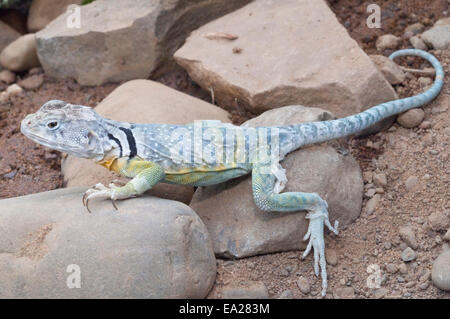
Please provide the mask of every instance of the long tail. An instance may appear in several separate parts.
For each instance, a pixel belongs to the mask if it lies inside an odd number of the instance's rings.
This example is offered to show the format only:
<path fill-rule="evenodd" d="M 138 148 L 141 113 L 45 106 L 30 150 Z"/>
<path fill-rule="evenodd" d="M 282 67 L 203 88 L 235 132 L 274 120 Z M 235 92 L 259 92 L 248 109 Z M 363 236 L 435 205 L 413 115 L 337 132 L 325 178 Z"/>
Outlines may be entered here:
<path fill-rule="evenodd" d="M 424 51 L 415 49 L 398 50 L 389 56 L 392 61 L 395 57 L 410 55 L 419 56 L 430 62 L 434 68 L 436 73 L 434 84 L 426 91 L 415 96 L 383 103 L 370 108 L 363 112 L 340 119 L 320 122 L 314 122 L 292 125 L 290 128 L 295 131 L 295 141 L 293 141 L 296 149 L 305 145 L 321 142 L 354 134 L 362 131 L 368 128 L 377 122 L 393 115 L 404 112 L 410 109 L 418 107 L 428 103 L 434 99 L 439 93 L 443 85 L 444 73 L 443 69 L 439 61 L 432 55 Z"/>

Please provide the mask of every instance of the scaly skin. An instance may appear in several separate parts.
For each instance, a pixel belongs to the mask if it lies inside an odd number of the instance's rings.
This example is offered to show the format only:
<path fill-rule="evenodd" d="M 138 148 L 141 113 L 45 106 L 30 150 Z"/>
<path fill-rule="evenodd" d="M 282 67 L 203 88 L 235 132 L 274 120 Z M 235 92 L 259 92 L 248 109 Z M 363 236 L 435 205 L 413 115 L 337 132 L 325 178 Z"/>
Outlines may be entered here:
<path fill-rule="evenodd" d="M 308 210 L 309 227 L 304 240 L 310 239 L 303 258 L 314 248 L 314 268 L 317 276 L 321 269 L 322 283 L 322 295 L 326 294 L 327 280 L 323 231 L 325 225 L 337 235 L 337 220 L 333 228 L 329 221 L 327 203 L 318 194 L 295 192 L 281 193 L 287 180 L 283 169 L 279 163 L 286 154 L 303 146 L 346 136 L 362 131 L 385 118 L 428 103 L 438 95 L 443 85 L 444 72 L 436 58 L 426 52 L 418 50 L 400 50 L 391 55 L 391 59 L 404 55 L 422 56 L 432 64 L 436 72 L 436 78 L 432 87 L 425 92 L 416 96 L 380 104 L 361 113 L 337 120 L 282 126 L 252 128 L 240 127 L 215 121 L 203 121 L 185 125 L 147 124 L 121 123 L 101 117 L 89 107 L 68 104 L 62 101 L 49 101 L 37 112 L 28 116 L 22 121 L 21 130 L 27 137 L 45 146 L 80 157 L 92 159 L 105 167 L 131 179 L 125 186 L 120 187 L 113 185 L 109 187 L 99 184 L 85 192 L 83 200 L 87 208 L 89 200 L 96 198 L 110 199 L 114 201 L 140 195 L 160 182 L 199 186 L 214 185 L 252 172 L 252 188 L 255 204 L 263 211 L 289 212 Z"/>

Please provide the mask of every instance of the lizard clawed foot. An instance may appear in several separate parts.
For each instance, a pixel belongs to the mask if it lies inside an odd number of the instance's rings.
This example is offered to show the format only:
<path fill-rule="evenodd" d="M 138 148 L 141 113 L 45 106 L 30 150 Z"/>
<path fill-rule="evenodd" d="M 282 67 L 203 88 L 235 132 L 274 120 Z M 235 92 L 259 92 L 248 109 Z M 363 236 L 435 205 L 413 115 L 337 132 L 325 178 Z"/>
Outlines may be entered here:
<path fill-rule="evenodd" d="M 322 279 L 322 296 L 326 296 L 327 284 L 327 277 L 325 253 L 324 230 L 324 225 L 337 235 L 338 235 L 338 221 L 336 221 L 334 227 L 331 226 L 326 208 L 324 206 L 320 211 L 307 213 L 309 214 L 305 217 L 310 219 L 308 230 L 303 240 L 305 241 L 309 239 L 307 247 L 302 256 L 303 259 L 307 257 L 312 248 L 314 249 L 314 267 L 315 275 L 317 276 L 321 275 Z"/>
<path fill-rule="evenodd" d="M 82 199 L 83 203 L 84 207 L 85 206 L 89 213 L 91 213 L 90 209 L 89 208 L 89 201 L 94 198 L 111 199 L 112 203 L 112 204 L 117 211 L 119 209 L 118 208 L 115 201 L 117 199 L 115 195 L 115 189 L 118 187 L 114 186 L 116 185 L 110 184 L 110 188 L 107 187 L 100 183 L 98 183 L 93 187 L 87 190 L 84 194 Z"/>

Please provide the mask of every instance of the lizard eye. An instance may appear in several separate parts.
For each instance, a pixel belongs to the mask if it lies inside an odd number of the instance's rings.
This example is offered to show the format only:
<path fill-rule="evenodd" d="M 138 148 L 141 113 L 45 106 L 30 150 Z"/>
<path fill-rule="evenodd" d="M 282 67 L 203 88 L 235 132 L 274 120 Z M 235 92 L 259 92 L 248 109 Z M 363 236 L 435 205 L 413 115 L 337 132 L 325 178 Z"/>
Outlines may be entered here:
<path fill-rule="evenodd" d="M 47 123 L 47 128 L 51 130 L 54 130 L 58 128 L 59 127 L 59 123 L 57 121 L 53 120 L 52 120 L 48 122 Z"/>

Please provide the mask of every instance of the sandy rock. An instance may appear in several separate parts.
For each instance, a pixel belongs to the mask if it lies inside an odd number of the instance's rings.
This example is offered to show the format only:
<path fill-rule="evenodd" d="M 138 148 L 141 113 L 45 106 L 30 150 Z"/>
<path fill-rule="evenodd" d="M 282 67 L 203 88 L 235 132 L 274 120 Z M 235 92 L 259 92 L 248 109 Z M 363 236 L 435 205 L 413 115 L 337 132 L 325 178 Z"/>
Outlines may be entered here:
<path fill-rule="evenodd" d="M 382 173 L 378 173 L 380 174 L 374 174 L 373 177 L 373 181 L 376 186 L 382 187 L 386 187 L 387 185 L 387 179 L 386 174 Z"/>
<path fill-rule="evenodd" d="M 268 290 L 266 286 L 263 282 L 253 282 L 251 283 L 247 283 L 247 287 L 234 287 L 232 286 L 228 287 L 224 287 L 222 291 L 222 298 L 225 299 L 269 299 Z"/>
<path fill-rule="evenodd" d="M 386 271 L 389 273 L 394 274 L 399 270 L 397 265 L 390 263 L 386 265 Z"/>
<path fill-rule="evenodd" d="M 420 124 L 423 120 L 425 116 L 425 114 L 423 110 L 419 108 L 415 108 L 407 111 L 401 114 L 397 117 L 397 122 L 402 126 L 406 128 L 413 128 L 419 126 Z"/>
<path fill-rule="evenodd" d="M 435 49 L 442 49 L 442 50 L 450 48 L 450 23 L 447 23 L 448 20 L 441 19 L 430 29 L 421 34 L 421 38 L 423 41 Z"/>
<path fill-rule="evenodd" d="M 297 281 L 297 285 L 301 292 L 306 295 L 310 293 L 311 289 L 311 286 L 309 280 L 305 277 L 301 276 Z"/>
<path fill-rule="evenodd" d="M 37 33 L 38 54 L 45 72 L 50 76 L 58 78 L 73 78 L 83 85 L 97 85 L 107 82 L 116 82 L 139 78 L 148 78 L 152 72 L 163 67 L 173 65 L 172 54 L 180 46 L 191 31 L 209 21 L 233 10 L 249 2 L 249 0 L 198 0 L 194 1 L 176 0 L 167 1 L 161 0 L 150 1 L 146 0 L 123 0 L 119 1 L 97 0 L 92 3 L 83 7 L 81 11 L 81 28 L 67 28 L 66 25 L 70 12 L 66 12 L 54 20 L 44 29 Z M 67 52 L 77 52 L 77 54 L 67 54 Z"/>
<path fill-rule="evenodd" d="M 307 229 L 308 222 L 304 218 L 305 212 L 288 213 L 272 213 L 260 211 L 254 203 L 251 188 L 251 178 L 245 176 L 228 182 L 214 186 L 198 188 L 191 203 L 191 207 L 199 214 L 206 225 L 213 239 L 215 253 L 221 256 L 239 258 L 266 253 L 304 248 L 305 244 L 302 239 Z M 363 189 L 363 182 L 360 169 L 355 161 L 350 155 L 344 156 L 338 153 L 332 148 L 328 146 L 314 146 L 292 152 L 281 164 L 286 170 L 288 181 L 285 191 L 316 192 L 327 200 L 329 207 L 330 219 L 332 223 L 338 218 L 340 225 L 347 225 L 356 219 L 360 214 Z M 297 106 L 290 106 L 269 111 L 245 123 L 251 127 L 271 124 L 284 125 L 303 122 L 301 117 L 308 108 Z M 315 110 L 318 115 L 323 114 L 324 110 Z M 298 109 L 297 115 L 294 110 Z"/>
<path fill-rule="evenodd" d="M 11 43 L 20 37 L 21 35 L 20 33 L 2 21 L 0 21 L 0 52 Z"/>
<path fill-rule="evenodd" d="M 428 48 L 424 41 L 422 40 L 420 36 L 414 36 L 409 39 L 409 40 L 412 46 L 416 49 L 425 50 L 425 51 L 429 49 Z"/>
<path fill-rule="evenodd" d="M 422 32 L 424 29 L 425 28 L 423 24 L 419 22 L 408 26 L 408 27 L 405 28 L 404 36 L 407 38 L 409 38 L 418 34 Z"/>
<path fill-rule="evenodd" d="M 372 60 L 385 77 L 387 81 L 391 84 L 399 84 L 404 81 L 406 76 L 404 71 L 394 62 L 390 59 L 384 56 L 380 55 L 370 55 Z"/>
<path fill-rule="evenodd" d="M 418 242 L 417 242 L 414 230 L 411 226 L 401 226 L 399 229 L 399 234 L 401 239 L 410 247 L 414 249 L 417 249 L 418 247 Z"/>
<path fill-rule="evenodd" d="M 409 262 L 415 260 L 417 256 L 415 251 L 410 247 L 408 247 L 402 251 L 401 256 L 402 260 L 405 262 Z"/>
<path fill-rule="evenodd" d="M 0 81 L 1 81 L 7 84 L 11 84 L 15 82 L 16 81 L 16 77 L 15 73 L 12 72 L 8 70 L 4 70 L 0 71 Z"/>
<path fill-rule="evenodd" d="M 286 290 L 282 292 L 278 298 L 279 299 L 295 299 L 295 297 L 292 291 L 290 290 Z"/>
<path fill-rule="evenodd" d="M 337 299 L 353 299 L 355 296 L 354 288 L 350 287 L 345 287 L 343 288 L 337 288 L 334 293 L 334 297 Z"/>
<path fill-rule="evenodd" d="M 450 241 L 450 228 L 449 228 L 443 238 L 444 240 L 449 241 Z"/>
<path fill-rule="evenodd" d="M 4 91 L 2 92 L 0 92 L 0 104 L 3 103 L 7 102 L 9 97 L 7 93 Z"/>
<path fill-rule="evenodd" d="M 375 212 L 376 209 L 378 204 L 381 199 L 381 195 L 379 194 L 375 194 L 366 204 L 366 213 L 369 215 Z"/>
<path fill-rule="evenodd" d="M 406 274 L 408 273 L 408 267 L 405 263 L 401 263 L 398 268 L 398 270 L 401 272 L 399 273 Z"/>
<path fill-rule="evenodd" d="M 375 290 L 374 291 L 373 293 L 375 298 L 377 299 L 381 299 L 385 297 L 386 297 L 386 294 L 387 296 L 389 292 L 387 288 L 381 287 L 383 288 L 379 288 Z"/>
<path fill-rule="evenodd" d="M 442 18 L 435 22 L 434 26 L 441 26 L 450 25 L 450 17 L 446 17 L 448 18 Z"/>
<path fill-rule="evenodd" d="M 199 85 L 208 90 L 212 89 L 219 104 L 226 108 L 240 107 L 257 114 L 267 110 L 293 104 L 299 104 L 311 107 L 319 107 L 330 111 L 338 117 L 354 114 L 385 101 L 396 99 L 396 93 L 369 58 L 349 35 L 324 0 L 284 0 L 282 1 L 255 1 L 245 7 L 216 20 L 194 31 L 179 50 L 175 54 L 175 59 Z M 238 36 L 235 40 L 210 40 L 204 35 L 220 31 Z M 237 46 L 243 49 L 240 54 L 232 54 L 232 48 Z"/>
<path fill-rule="evenodd" d="M 438 211 L 439 212 L 434 212 L 429 215 L 428 217 L 428 221 L 432 229 L 436 231 L 442 231 L 446 230 L 449 224 L 449 219 L 444 212 Z"/>
<path fill-rule="evenodd" d="M 411 175 L 413 176 L 409 176 L 406 180 L 405 183 L 406 190 L 410 192 L 415 190 L 419 184 L 419 181 L 417 176 Z"/>
<path fill-rule="evenodd" d="M 433 80 L 431 78 L 425 77 L 419 77 L 418 81 L 420 86 L 421 86 L 421 87 L 426 89 L 427 87 L 432 85 L 433 84 Z"/>
<path fill-rule="evenodd" d="M 13 84 L 9 85 L 5 92 L 8 96 L 14 96 L 23 92 L 23 89 L 17 84 Z"/>
<path fill-rule="evenodd" d="M 192 122 L 196 120 L 215 119 L 225 122 L 229 122 L 227 112 L 215 106 L 172 89 L 154 81 L 144 80 L 135 80 L 124 83 L 107 96 L 95 109 L 99 114 L 114 120 L 141 123 L 154 123 L 183 124 Z M 113 180 L 119 178 L 116 174 L 90 160 L 68 156 L 62 163 L 62 173 L 66 187 L 83 186 L 91 186 L 101 182 L 107 185 Z M 193 196 L 194 188 L 189 186 L 165 184 L 160 183 L 147 193 L 156 196 L 181 201 L 188 204 Z"/>
<path fill-rule="evenodd" d="M 71 4 L 76 4 L 78 5 L 82 3 L 82 0 L 60 0 L 56 1 L 52 0 L 34 0 L 30 7 L 27 21 L 27 25 L 29 32 L 36 32 L 42 29 L 46 26 L 53 20 L 66 11 L 67 7 Z"/>
<path fill-rule="evenodd" d="M 336 266 L 338 262 L 338 258 L 336 250 L 332 249 L 327 249 L 326 252 L 326 260 L 329 265 Z"/>
<path fill-rule="evenodd" d="M 63 189 L 0 201 L 0 251 L 0 282 L 0 298 L 202 298 L 206 296 L 213 284 L 216 273 L 216 264 L 209 236 L 204 225 L 193 210 L 182 203 L 146 196 L 118 202 L 119 211 L 114 210 L 110 201 L 96 201 L 91 203 L 92 215 L 86 212 L 81 200 L 84 188 Z M 81 289 L 68 289 L 67 282 L 74 283 L 70 276 L 77 272 L 71 265 L 76 265 L 81 273 Z"/>
<path fill-rule="evenodd" d="M 33 75 L 25 79 L 18 82 L 19 85 L 26 90 L 31 90 L 38 89 L 43 84 L 44 80 L 44 78 L 43 74 L 39 74 L 37 75 Z"/>
<path fill-rule="evenodd" d="M 450 249 L 442 253 L 438 257 L 433 263 L 432 272 L 432 280 L 434 285 L 439 288 L 446 291 L 450 291 Z"/>
<path fill-rule="evenodd" d="M 36 53 L 36 39 L 35 34 L 30 33 L 22 36 L 10 44 L 1 52 L 0 57 L 0 63 L 3 67 L 12 71 L 24 71 L 29 69 L 40 65 L 40 63 Z"/>
<path fill-rule="evenodd" d="M 386 34 L 379 37 L 378 38 L 376 42 L 376 46 L 377 50 L 382 52 L 383 51 L 387 49 L 395 49 L 399 46 L 401 42 L 401 38 L 391 34 Z"/>

